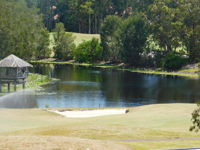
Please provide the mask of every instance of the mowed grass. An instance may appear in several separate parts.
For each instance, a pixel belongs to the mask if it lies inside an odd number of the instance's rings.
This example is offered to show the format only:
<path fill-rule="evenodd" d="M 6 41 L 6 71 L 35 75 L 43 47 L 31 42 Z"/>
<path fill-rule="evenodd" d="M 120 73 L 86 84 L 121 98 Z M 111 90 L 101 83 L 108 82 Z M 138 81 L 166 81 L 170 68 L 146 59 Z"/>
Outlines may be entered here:
<path fill-rule="evenodd" d="M 98 34 L 85 34 L 81 33 L 67 32 L 68 33 L 72 33 L 72 34 L 74 37 L 74 42 L 77 47 L 80 43 L 81 43 L 85 41 L 88 41 L 93 39 L 91 38 L 96 38 L 100 40 L 100 35 Z M 48 46 L 52 49 L 55 45 L 53 35 L 53 33 L 50 33 L 50 46 Z"/>
<path fill-rule="evenodd" d="M 84 41 L 88 41 L 93 39 L 91 38 L 96 38 L 100 40 L 100 35 L 98 34 L 88 34 L 76 33 L 72 33 L 75 38 L 75 45 L 77 46 Z"/>
<path fill-rule="evenodd" d="M 194 138 L 200 138 L 200 134 L 193 133 L 189 132 L 189 128 L 191 125 L 191 115 L 192 111 L 197 107 L 193 104 L 164 104 L 162 105 L 150 105 L 139 107 L 132 108 L 128 108 L 130 112 L 125 115 L 118 115 L 84 119 L 73 119 L 65 118 L 61 116 L 48 112 L 44 110 L 36 109 L 25 109 L 21 110 L 13 109 L 0 109 L 0 133 L 4 138 L 8 136 L 41 136 L 50 137 L 54 136 L 59 137 L 74 137 L 84 139 L 100 140 L 109 141 L 122 144 L 131 148 L 132 149 L 160 149 L 173 148 L 196 147 L 200 147 L 200 140 L 196 140 L 166 141 L 161 139 L 171 139 Z M 131 139 L 140 139 L 141 141 L 128 141 Z M 143 141 L 145 139 L 152 139 L 156 141 Z"/>

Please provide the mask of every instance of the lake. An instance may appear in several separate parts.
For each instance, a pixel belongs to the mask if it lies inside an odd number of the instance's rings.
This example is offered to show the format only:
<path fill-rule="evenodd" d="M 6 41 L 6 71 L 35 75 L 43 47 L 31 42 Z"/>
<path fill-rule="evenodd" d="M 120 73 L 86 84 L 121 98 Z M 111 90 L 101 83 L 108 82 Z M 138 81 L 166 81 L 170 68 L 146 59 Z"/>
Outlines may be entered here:
<path fill-rule="evenodd" d="M 39 64 L 41 65 L 34 65 L 32 72 L 50 76 L 51 77 L 61 79 L 57 82 L 44 86 L 44 89 L 40 90 L 25 92 L 17 94 L 13 97 L 20 97 L 13 99 L 2 102 L 0 100 L 0 107 L 21 108 L 33 108 L 37 107 L 41 108 L 50 107 L 68 107 L 72 108 L 77 107 L 85 108 L 104 107 L 118 107 L 137 106 L 149 104 L 174 103 L 192 103 L 197 102 L 200 98 L 200 80 L 192 79 L 181 77 L 167 76 L 133 73 L 125 71 L 120 71 L 105 69 L 100 69 L 96 68 L 67 65 Z M 20 99 L 20 101 L 16 99 Z"/>

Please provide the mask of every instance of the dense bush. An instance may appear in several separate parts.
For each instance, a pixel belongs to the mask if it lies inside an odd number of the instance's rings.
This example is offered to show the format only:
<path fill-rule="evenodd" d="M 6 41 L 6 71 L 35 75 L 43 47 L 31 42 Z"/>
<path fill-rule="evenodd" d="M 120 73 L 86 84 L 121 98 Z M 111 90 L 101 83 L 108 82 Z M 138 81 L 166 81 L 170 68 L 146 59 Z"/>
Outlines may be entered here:
<path fill-rule="evenodd" d="M 55 42 L 54 50 L 55 56 L 56 58 L 61 59 L 71 59 L 72 57 L 72 52 L 75 47 L 74 40 L 75 39 L 72 34 L 73 33 L 66 33 L 65 31 L 64 24 L 62 23 L 58 23 L 57 22 L 56 27 L 54 30 L 54 34 L 53 34 Z"/>
<path fill-rule="evenodd" d="M 100 44 L 99 45 L 99 40 L 95 38 L 91 39 L 93 40 L 87 41 L 86 41 L 82 43 L 74 50 L 73 55 L 75 60 L 82 63 L 82 62 L 86 62 L 91 63 L 96 61 L 100 59 L 102 51 L 102 48 Z"/>
<path fill-rule="evenodd" d="M 149 28 L 147 24 L 143 18 L 143 16 L 138 14 L 139 15 L 137 15 L 130 17 L 124 21 L 121 28 L 120 41 L 122 52 L 122 60 L 126 63 L 131 64 L 135 66 L 140 66 L 141 64 L 141 59 L 142 55 L 145 50 L 145 46 L 149 33 Z"/>
<path fill-rule="evenodd" d="M 120 59 L 121 58 L 120 53 L 120 49 L 119 40 L 120 36 L 119 33 L 122 23 L 123 23 L 121 18 L 117 16 L 107 16 L 104 21 L 101 27 L 101 33 L 100 31 L 102 45 L 103 49 L 102 55 L 104 60 L 115 62 L 118 62 Z"/>
<path fill-rule="evenodd" d="M 163 68 L 167 70 L 177 70 L 184 66 L 187 62 L 187 59 L 182 57 L 179 55 L 175 53 L 171 53 L 163 59 Z"/>

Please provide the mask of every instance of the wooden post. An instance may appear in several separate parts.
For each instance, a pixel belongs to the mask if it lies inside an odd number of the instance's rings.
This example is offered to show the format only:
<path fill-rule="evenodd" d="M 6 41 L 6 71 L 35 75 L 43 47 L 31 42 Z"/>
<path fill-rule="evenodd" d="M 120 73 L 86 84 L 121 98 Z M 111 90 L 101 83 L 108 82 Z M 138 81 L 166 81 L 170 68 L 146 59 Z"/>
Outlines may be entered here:
<path fill-rule="evenodd" d="M 10 92 L 10 82 L 8 82 L 8 92 Z"/>
<path fill-rule="evenodd" d="M 14 85 L 14 91 L 18 90 L 17 89 L 17 84 L 15 80 Z"/>
<path fill-rule="evenodd" d="M 0 92 L 2 92 L 2 82 L 0 80 Z"/>
<path fill-rule="evenodd" d="M 24 90 L 25 88 L 25 82 L 27 81 L 23 80 L 23 86 L 22 84 L 23 88 Z"/>

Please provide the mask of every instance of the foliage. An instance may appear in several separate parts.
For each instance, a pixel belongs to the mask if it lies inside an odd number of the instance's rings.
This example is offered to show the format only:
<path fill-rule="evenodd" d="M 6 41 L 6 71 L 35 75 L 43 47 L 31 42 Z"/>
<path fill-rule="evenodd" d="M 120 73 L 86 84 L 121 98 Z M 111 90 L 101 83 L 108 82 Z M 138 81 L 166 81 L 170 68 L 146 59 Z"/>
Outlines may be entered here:
<path fill-rule="evenodd" d="M 54 53 L 55 51 L 55 57 L 59 59 L 68 59 L 72 58 L 72 52 L 75 47 L 74 41 L 74 37 L 73 37 L 72 33 L 66 33 L 65 30 L 63 23 L 58 23 L 57 22 L 56 27 L 54 31 L 55 33 L 53 34 L 55 42 Z"/>
<path fill-rule="evenodd" d="M 138 1 L 134 0 L 25 0 L 27 1 L 29 6 L 36 6 L 41 11 L 39 12 L 43 14 L 43 19 L 45 26 L 51 31 L 53 27 L 54 29 L 55 22 L 59 21 L 64 23 L 66 29 L 71 32 L 88 33 L 99 33 L 100 31 L 100 27 L 105 18 L 109 15 L 117 15 L 121 17 L 125 18 L 132 15 L 133 13 L 138 12 L 142 12 L 146 11 L 146 10 L 150 4 L 152 4 L 154 0 L 142 0 Z M 52 9 L 52 6 L 56 6 L 56 8 L 54 7 L 56 9 Z M 54 19 L 55 16 L 58 16 L 58 18 Z"/>
<path fill-rule="evenodd" d="M 193 111 L 192 115 L 192 119 L 191 119 L 193 124 L 190 128 L 190 132 L 191 131 L 199 132 L 200 128 L 200 103 L 196 105 L 199 107 Z"/>
<path fill-rule="evenodd" d="M 200 1 L 198 0 L 183 0 L 182 4 L 180 6 L 181 13 L 182 17 L 182 21 L 184 25 L 184 26 L 182 29 L 182 35 L 181 33 L 183 43 L 184 43 L 187 48 L 188 54 L 189 52 L 190 61 L 193 62 L 198 62 L 200 59 L 200 17 L 199 19 L 200 11 Z"/>
<path fill-rule="evenodd" d="M 177 2 L 172 0 L 165 0 L 159 1 L 161 0 L 155 0 L 154 4 L 149 7 L 149 11 L 147 13 L 148 18 L 151 22 L 151 25 L 153 29 L 153 37 L 158 41 L 161 48 L 168 53 L 172 51 L 175 51 L 177 47 L 178 47 L 181 45 L 180 41 L 180 37 L 179 35 L 183 26 L 183 24 L 180 20 L 179 17 L 180 10 L 178 9 Z"/>
<path fill-rule="evenodd" d="M 103 56 L 104 60 L 108 60 L 116 62 L 119 61 L 120 57 L 120 53 L 119 38 L 119 30 L 122 23 L 122 21 L 120 17 L 116 16 L 108 16 L 104 21 L 102 26 L 101 29 L 101 40 L 103 48 Z"/>
<path fill-rule="evenodd" d="M 91 63 L 96 61 L 100 59 L 102 51 L 102 48 L 99 43 L 99 40 L 95 38 L 91 39 L 93 40 L 87 41 L 86 41 L 82 43 L 75 49 L 73 53 L 74 57 L 75 60 L 79 62 L 87 62 Z"/>
<path fill-rule="evenodd" d="M 122 58 L 124 62 L 137 66 L 140 65 L 140 61 L 145 48 L 145 46 L 148 36 L 148 26 L 144 20 L 143 20 L 141 15 L 138 15 L 130 17 L 126 20 L 125 20 L 123 24 L 120 33 L 121 31 L 120 37 L 120 41 L 122 52 Z"/>
<path fill-rule="evenodd" d="M 44 26 L 50 31 L 53 31 L 57 22 L 62 22 L 62 32 L 53 34 L 56 40 L 56 45 L 54 49 L 55 55 L 60 59 L 68 59 L 73 57 L 71 53 L 74 47 L 72 36 L 64 33 L 64 29 L 70 32 L 89 33 L 101 33 L 101 42 L 103 49 L 102 55 L 103 60 L 114 62 L 120 62 L 129 63 L 133 65 L 149 67 L 150 66 L 159 67 L 164 57 L 172 53 L 178 53 L 179 56 L 189 57 L 191 63 L 195 63 L 199 61 L 200 57 L 200 21 L 199 17 L 200 13 L 200 0 L 133 0 L 59 0 L 0 0 L 0 7 L 1 12 L 0 17 L 0 46 L 1 58 L 11 53 L 28 58 L 40 59 L 48 57 L 52 54 L 49 48 L 49 35 Z M 149 36 L 149 31 L 151 32 Z"/>
<path fill-rule="evenodd" d="M 34 74 L 30 73 L 27 79 L 27 83 L 26 84 L 27 88 L 32 88 L 37 87 L 42 85 L 47 84 L 51 82 L 52 82 L 53 79 L 47 76 L 38 74 Z"/>
<path fill-rule="evenodd" d="M 199 17 L 200 7 L 200 2 L 197 0 L 176 0 L 178 1 L 170 0 L 155 0 L 155 2 L 149 7 L 149 11 L 146 12 L 147 15 L 153 29 L 153 33 L 154 39 L 158 41 L 161 48 L 168 53 L 172 52 L 173 51 L 177 51 L 177 47 L 184 49 L 184 47 L 186 47 L 187 53 L 189 55 L 191 62 L 196 62 L 199 60 L 200 54 L 200 49 L 199 45 L 200 41 L 200 21 Z"/>
<path fill-rule="evenodd" d="M 179 55 L 175 53 L 171 53 L 167 55 L 163 60 L 163 68 L 167 70 L 177 70 L 184 66 L 186 63 L 186 58 L 184 58 Z"/>
<path fill-rule="evenodd" d="M 42 21 L 40 16 L 38 15 L 36 10 L 33 8 L 28 8 L 24 2 L 23 0 L 15 1 L 11 1 L 1 0 L 0 3 L 0 11 L 1 9 L 0 18 L 0 48 L 1 58 L 6 56 L 12 53 L 20 57 L 22 57 L 27 59 L 34 58 L 34 59 L 44 57 L 48 57 L 49 51 L 48 47 L 49 43 L 49 39 L 47 30 L 43 27 Z"/>

